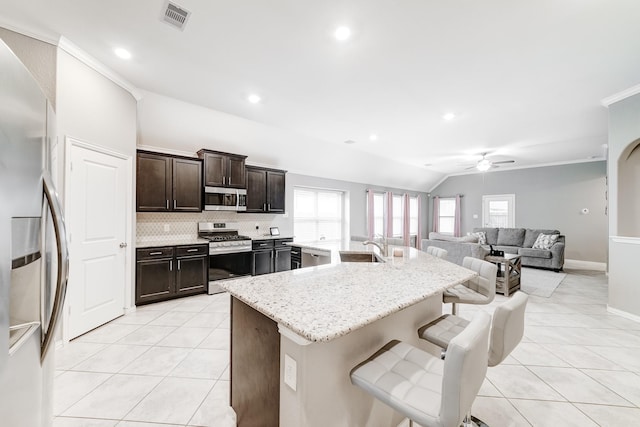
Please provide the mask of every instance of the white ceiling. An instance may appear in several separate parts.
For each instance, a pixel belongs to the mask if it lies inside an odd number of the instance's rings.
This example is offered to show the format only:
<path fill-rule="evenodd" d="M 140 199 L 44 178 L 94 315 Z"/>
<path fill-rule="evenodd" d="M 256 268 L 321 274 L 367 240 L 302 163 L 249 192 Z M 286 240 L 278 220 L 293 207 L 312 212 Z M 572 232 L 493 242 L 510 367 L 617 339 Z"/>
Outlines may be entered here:
<path fill-rule="evenodd" d="M 245 0 L 241 1 L 177 0 L 177 4 L 193 12 L 183 33 L 160 21 L 165 0 L 26 0 L 16 1 L 0 0 L 3 23 L 52 38 L 64 36 L 139 88 L 251 120 L 323 143 L 339 157 L 343 151 L 369 152 L 364 158 L 382 157 L 411 170 L 421 168 L 432 184 L 445 174 L 462 172 L 480 158 L 476 154 L 490 151 L 492 160 L 515 159 L 514 167 L 602 158 L 607 138 L 607 111 L 599 102 L 606 97 L 640 83 L 640 0 L 548 0 L 526 1 L 502 0 L 403 0 L 325 0 L 316 2 L 296 0 Z M 348 42 L 338 43 L 331 35 L 338 25 L 348 25 L 354 34 Z M 113 55 L 114 47 L 126 47 L 134 58 L 126 62 Z M 264 99 L 258 106 L 247 102 L 246 96 L 254 91 Z M 441 116 L 450 111 L 458 116 L 447 122 Z M 374 143 L 367 138 L 373 131 L 380 137 Z M 348 138 L 357 142 L 351 146 L 341 143 Z"/>

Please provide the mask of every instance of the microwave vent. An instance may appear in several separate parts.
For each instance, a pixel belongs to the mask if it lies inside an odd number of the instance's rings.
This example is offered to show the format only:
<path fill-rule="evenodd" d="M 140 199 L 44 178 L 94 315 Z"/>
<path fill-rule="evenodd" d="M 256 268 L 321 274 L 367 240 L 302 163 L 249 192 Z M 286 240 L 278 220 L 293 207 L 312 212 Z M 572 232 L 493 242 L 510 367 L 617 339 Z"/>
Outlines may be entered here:
<path fill-rule="evenodd" d="M 163 21 L 167 23 L 176 28 L 183 30 L 191 14 L 191 12 L 174 3 L 167 1 L 164 11 Z"/>

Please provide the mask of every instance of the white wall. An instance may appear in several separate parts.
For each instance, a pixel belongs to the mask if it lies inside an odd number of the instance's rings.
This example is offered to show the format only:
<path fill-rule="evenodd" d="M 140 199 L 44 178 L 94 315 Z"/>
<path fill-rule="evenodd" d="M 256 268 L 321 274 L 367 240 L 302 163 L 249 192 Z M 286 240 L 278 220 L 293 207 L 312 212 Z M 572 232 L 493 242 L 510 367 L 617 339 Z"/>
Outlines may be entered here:
<path fill-rule="evenodd" d="M 354 147 L 340 142 L 328 143 L 267 125 L 145 91 L 138 108 L 140 145 L 180 151 L 184 153 L 194 153 L 203 148 L 248 155 L 250 163 L 284 169 L 294 173 L 336 179 L 345 181 L 376 184 L 421 191 L 427 188 L 428 183 L 437 181 L 443 174 L 387 160 L 384 151 L 377 156 L 358 151 Z M 395 149 L 390 145 L 389 150 Z"/>
<path fill-rule="evenodd" d="M 63 174 L 65 169 L 64 163 L 66 155 L 65 137 L 71 137 L 130 157 L 132 165 L 135 171 L 136 129 L 136 100 L 130 93 L 63 50 L 58 48 L 57 73 L 57 120 L 58 136 L 57 153 L 59 174 Z M 133 293 L 135 254 L 134 246 L 135 238 L 135 178 L 127 183 L 131 194 L 127 215 L 129 219 L 127 264 L 128 280 L 126 285 L 129 298 L 125 305 L 131 304 Z M 64 199 L 64 176 L 62 176 L 60 189 Z"/>
<path fill-rule="evenodd" d="M 0 37 L 10 48 L 29 70 L 38 83 L 55 110 L 56 106 L 56 46 L 0 27 Z"/>

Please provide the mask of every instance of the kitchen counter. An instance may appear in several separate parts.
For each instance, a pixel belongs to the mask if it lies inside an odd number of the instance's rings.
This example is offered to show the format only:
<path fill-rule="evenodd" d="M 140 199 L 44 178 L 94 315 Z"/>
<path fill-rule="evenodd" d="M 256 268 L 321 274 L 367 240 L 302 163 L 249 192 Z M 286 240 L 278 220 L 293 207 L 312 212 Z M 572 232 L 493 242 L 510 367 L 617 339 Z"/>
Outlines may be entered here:
<path fill-rule="evenodd" d="M 293 236 L 287 236 L 285 235 L 279 236 L 263 235 L 265 236 L 259 235 L 250 235 L 252 236 L 247 236 L 250 237 L 252 241 L 253 240 L 266 240 L 285 239 L 293 239 Z"/>
<path fill-rule="evenodd" d="M 176 246 L 191 245 L 208 244 L 209 242 L 205 239 L 194 237 L 184 236 L 175 236 L 175 237 L 159 239 L 147 240 L 145 239 L 136 241 L 136 248 L 156 247 L 167 246 Z"/>
<path fill-rule="evenodd" d="M 397 425 L 402 422 L 401 416 L 352 385 L 349 379 L 350 370 L 391 340 L 398 339 L 438 355 L 440 350 L 419 339 L 417 329 L 442 314 L 442 291 L 474 277 L 476 273 L 413 248 L 389 246 L 390 254 L 396 248 L 401 248 L 403 257 L 386 257 L 383 262 L 339 262 L 339 250 L 378 254 L 378 249 L 358 242 L 345 243 L 293 244 L 308 249 L 331 251 L 335 263 L 225 282 L 220 285 L 231 294 L 231 405 L 237 415 L 238 427 L 261 425 L 288 427 L 312 427 L 364 425 Z"/>
<path fill-rule="evenodd" d="M 222 287 L 232 295 L 310 342 L 320 342 L 332 340 L 437 294 L 442 293 L 444 289 L 466 281 L 475 276 L 474 272 L 412 248 L 396 247 L 402 249 L 403 257 L 386 257 L 384 263 L 348 263 L 334 262 L 330 265 L 300 269 L 274 274 L 244 278 L 220 283 Z M 370 246 L 363 246 L 360 242 L 335 243 L 332 247 L 332 259 L 339 259 L 339 250 L 379 253 Z M 330 249 L 328 244 L 321 249 Z M 393 251 L 394 246 L 390 246 L 389 252 Z M 309 248 L 320 248 L 316 245 Z"/>

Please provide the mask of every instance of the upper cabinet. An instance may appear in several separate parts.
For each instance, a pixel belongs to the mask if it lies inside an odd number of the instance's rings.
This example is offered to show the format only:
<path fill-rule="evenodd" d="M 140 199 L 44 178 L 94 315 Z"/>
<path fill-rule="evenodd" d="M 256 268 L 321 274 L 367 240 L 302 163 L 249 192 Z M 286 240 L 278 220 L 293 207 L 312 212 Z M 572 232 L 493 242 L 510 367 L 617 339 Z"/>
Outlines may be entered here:
<path fill-rule="evenodd" d="M 136 210 L 140 212 L 202 212 L 202 161 L 198 159 L 192 159 L 138 150 L 137 155 L 136 182 Z"/>
<path fill-rule="evenodd" d="M 246 166 L 247 202 L 247 213 L 285 213 L 285 179 L 286 171 L 250 166 Z"/>
<path fill-rule="evenodd" d="M 204 174 L 203 183 L 205 187 L 218 187 L 241 188 L 246 188 L 245 167 L 245 156 L 202 149 L 203 150 L 198 151 L 198 155 L 204 162 Z"/>

